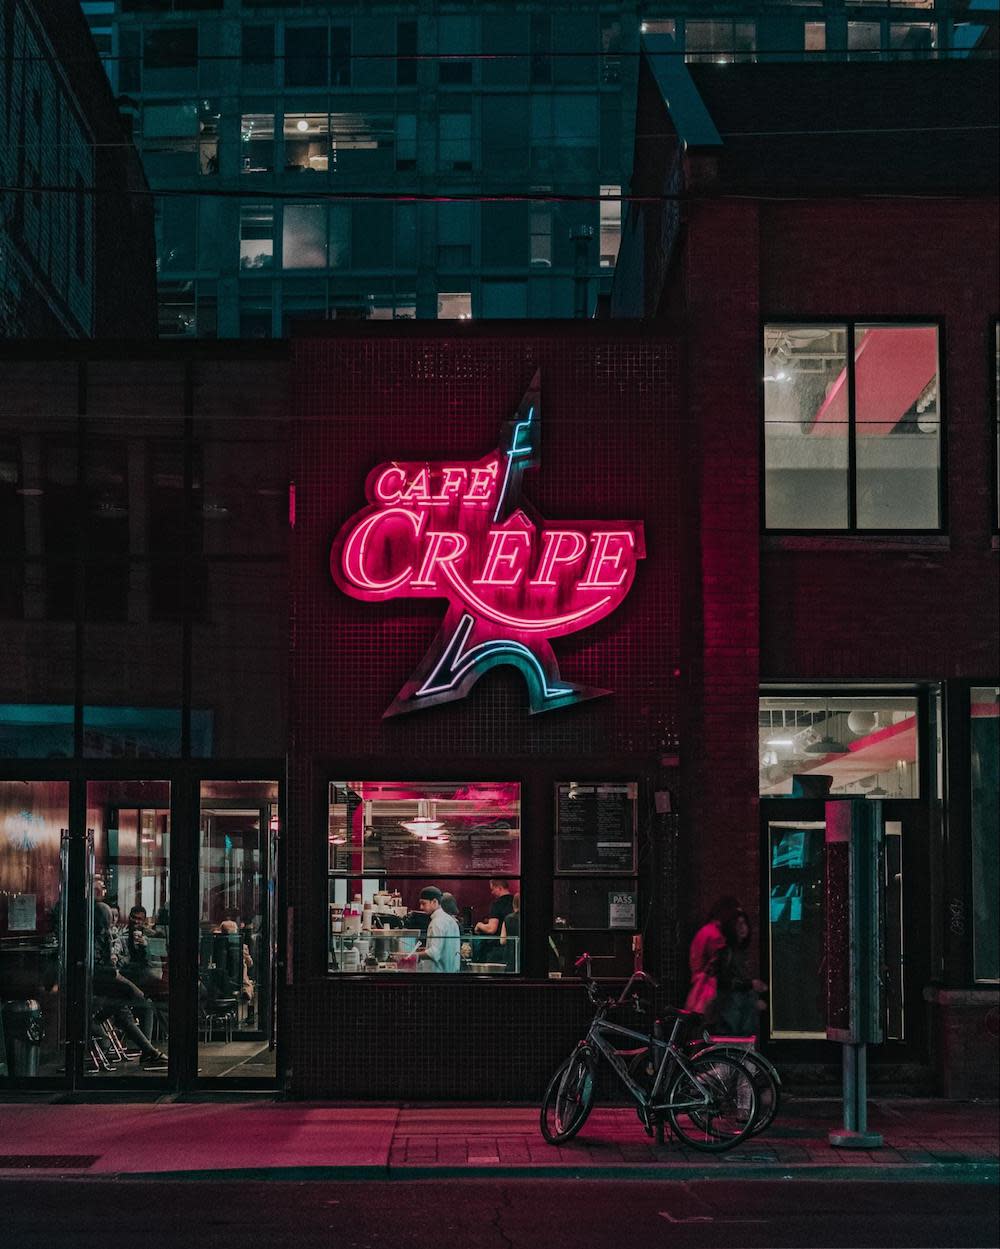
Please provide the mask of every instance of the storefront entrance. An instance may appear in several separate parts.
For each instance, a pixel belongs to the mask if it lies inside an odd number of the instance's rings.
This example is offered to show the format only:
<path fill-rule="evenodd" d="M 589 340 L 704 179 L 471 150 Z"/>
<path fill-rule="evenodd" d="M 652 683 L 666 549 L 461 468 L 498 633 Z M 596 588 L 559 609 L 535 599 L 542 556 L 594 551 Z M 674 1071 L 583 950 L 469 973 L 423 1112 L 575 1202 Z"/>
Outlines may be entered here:
<path fill-rule="evenodd" d="M 280 785 L 277 780 L 198 778 L 179 770 L 158 777 L 152 767 L 147 774 L 0 780 L 0 1081 L 17 1087 L 87 1089 L 134 1087 L 267 1086 L 276 1079 L 275 947 Z"/>

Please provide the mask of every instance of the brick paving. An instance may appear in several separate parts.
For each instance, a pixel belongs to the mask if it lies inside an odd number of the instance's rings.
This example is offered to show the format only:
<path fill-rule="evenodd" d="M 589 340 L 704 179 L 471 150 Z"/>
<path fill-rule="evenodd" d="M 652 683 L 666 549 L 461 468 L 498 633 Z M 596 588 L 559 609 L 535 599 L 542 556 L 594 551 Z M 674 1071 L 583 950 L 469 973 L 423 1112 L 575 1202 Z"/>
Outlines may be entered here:
<path fill-rule="evenodd" d="M 514 1174 L 538 1176 L 593 1175 L 640 1178 L 751 1177 L 948 1179 L 997 1182 L 1000 1151 L 997 1104 L 895 1099 L 870 1104 L 869 1127 L 884 1136 L 883 1149 L 839 1149 L 828 1144 L 828 1132 L 843 1125 L 839 1101 L 787 1098 L 773 1126 L 723 1154 L 704 1154 L 673 1140 L 660 1147 L 645 1134 L 633 1108 L 597 1105 L 578 1137 L 555 1148 L 541 1138 L 536 1106 L 360 1106 L 255 1100 L 214 1102 L 167 1100 L 130 1103 L 63 1103 L 43 1098 L 0 1098 L 0 1176 L 82 1174 L 87 1176 L 223 1178 L 409 1177 Z M 98 1143 L 101 1149 L 82 1172 L 70 1164 L 73 1155 L 93 1154 Z"/>

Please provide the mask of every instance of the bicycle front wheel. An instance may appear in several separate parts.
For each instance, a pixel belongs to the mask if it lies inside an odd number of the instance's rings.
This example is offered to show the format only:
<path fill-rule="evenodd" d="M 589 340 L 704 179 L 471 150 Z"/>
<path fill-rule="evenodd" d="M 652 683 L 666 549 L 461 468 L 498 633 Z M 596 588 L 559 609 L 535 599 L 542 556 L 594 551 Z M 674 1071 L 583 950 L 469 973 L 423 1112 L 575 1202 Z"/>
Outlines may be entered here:
<path fill-rule="evenodd" d="M 595 1089 L 595 1056 L 587 1046 L 580 1046 L 557 1071 L 550 1081 L 541 1105 L 540 1124 L 542 1136 L 549 1144 L 559 1144 L 573 1138 L 583 1126 L 593 1105 Z"/>
<path fill-rule="evenodd" d="M 720 1152 L 731 1148 L 751 1134 L 755 1125 L 757 1100 L 752 1077 L 742 1064 L 729 1056 L 717 1053 L 699 1056 L 687 1061 L 688 1072 L 680 1068 L 667 1091 L 667 1108 L 673 1128 L 679 1138 L 692 1147 L 703 1151 Z"/>

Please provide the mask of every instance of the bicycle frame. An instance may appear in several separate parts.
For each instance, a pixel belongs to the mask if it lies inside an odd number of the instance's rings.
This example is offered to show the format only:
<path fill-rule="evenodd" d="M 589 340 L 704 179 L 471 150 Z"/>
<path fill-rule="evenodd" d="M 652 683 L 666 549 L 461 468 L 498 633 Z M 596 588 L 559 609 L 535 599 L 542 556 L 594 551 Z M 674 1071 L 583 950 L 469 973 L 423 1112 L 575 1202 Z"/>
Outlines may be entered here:
<path fill-rule="evenodd" d="M 599 1017 L 592 1021 L 585 1043 L 590 1045 L 604 1057 L 633 1097 L 644 1110 L 659 1111 L 668 1109 L 666 1103 L 657 1101 L 658 1096 L 676 1066 L 691 1078 L 695 1088 L 700 1088 L 698 1081 L 675 1042 L 681 1020 L 677 1020 L 669 1040 L 660 1039 Z M 622 1054 L 606 1039 L 611 1035 L 628 1038 L 659 1054 L 656 1075 L 648 1096 L 629 1074 Z M 687 1102 L 674 1102 L 670 1108 L 675 1111 L 701 1108 L 711 1105 L 711 1100 L 707 1092 L 703 1092 L 699 1100 Z"/>

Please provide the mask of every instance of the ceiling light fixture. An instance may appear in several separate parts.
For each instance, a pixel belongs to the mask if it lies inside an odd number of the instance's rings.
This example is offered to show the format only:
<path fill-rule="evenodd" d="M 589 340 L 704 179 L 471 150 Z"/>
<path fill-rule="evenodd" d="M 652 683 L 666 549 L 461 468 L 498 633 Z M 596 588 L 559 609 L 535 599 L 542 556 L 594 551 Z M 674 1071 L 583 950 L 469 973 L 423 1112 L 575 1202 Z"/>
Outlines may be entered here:
<path fill-rule="evenodd" d="M 849 752 L 847 746 L 832 736 L 827 731 L 822 738 L 805 747 L 805 753 L 811 755 L 824 755 L 845 754 Z M 830 716 L 830 706 L 827 702 L 825 710 L 824 724 L 829 724 Z"/>

